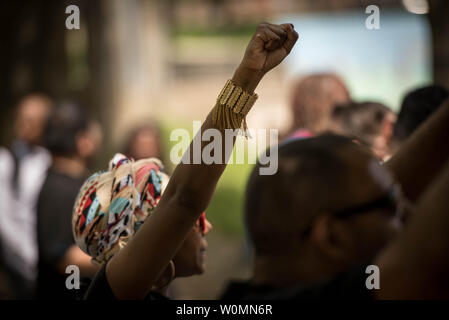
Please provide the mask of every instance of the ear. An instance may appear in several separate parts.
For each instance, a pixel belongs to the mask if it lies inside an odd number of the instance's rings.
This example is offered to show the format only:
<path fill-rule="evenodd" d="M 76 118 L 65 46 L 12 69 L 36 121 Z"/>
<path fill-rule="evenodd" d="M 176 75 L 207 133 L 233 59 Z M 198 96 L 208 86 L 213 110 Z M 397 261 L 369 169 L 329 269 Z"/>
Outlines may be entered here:
<path fill-rule="evenodd" d="M 310 238 L 315 246 L 321 254 L 331 260 L 338 261 L 346 261 L 350 259 L 353 254 L 354 242 L 355 240 L 352 235 L 349 224 L 344 220 L 335 219 L 328 215 L 320 215 L 312 226 Z"/>

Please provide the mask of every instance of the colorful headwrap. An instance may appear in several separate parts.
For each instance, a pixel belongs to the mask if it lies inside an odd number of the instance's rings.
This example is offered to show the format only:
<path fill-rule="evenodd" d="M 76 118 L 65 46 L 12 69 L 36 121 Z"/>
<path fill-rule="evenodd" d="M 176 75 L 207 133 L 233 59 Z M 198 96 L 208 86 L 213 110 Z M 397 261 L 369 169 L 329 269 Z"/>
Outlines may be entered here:
<path fill-rule="evenodd" d="M 106 261 L 125 245 L 155 208 L 168 181 L 168 176 L 162 172 L 163 166 L 161 162 L 155 158 L 140 160 L 135 162 L 120 154 L 116 154 L 109 164 L 109 170 L 92 175 L 83 185 L 79 193 L 73 210 L 72 223 L 74 237 L 77 244 L 83 251 L 92 257 L 95 263 L 100 264 Z"/>

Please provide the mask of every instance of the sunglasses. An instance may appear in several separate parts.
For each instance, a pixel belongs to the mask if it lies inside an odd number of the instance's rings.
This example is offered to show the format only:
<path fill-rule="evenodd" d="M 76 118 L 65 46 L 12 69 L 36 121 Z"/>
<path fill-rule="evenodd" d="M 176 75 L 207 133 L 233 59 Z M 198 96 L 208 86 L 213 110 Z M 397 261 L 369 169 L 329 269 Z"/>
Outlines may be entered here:
<path fill-rule="evenodd" d="M 340 218 L 345 218 L 371 211 L 378 210 L 387 209 L 397 212 L 399 208 L 398 192 L 397 187 L 393 186 L 386 192 L 379 197 L 359 205 L 351 207 L 346 209 L 335 211 L 333 213 L 335 217 Z"/>
<path fill-rule="evenodd" d="M 407 213 L 413 211 L 413 204 L 406 199 L 403 195 L 399 185 L 394 185 L 380 196 L 374 199 L 361 204 L 344 209 L 343 210 L 333 211 L 333 216 L 339 219 L 343 219 L 377 210 L 382 210 L 386 212 L 390 212 L 392 216 L 397 214 L 404 222 L 407 215 Z M 312 224 L 311 222 L 302 234 L 302 237 L 306 237 L 310 232 L 312 228 Z"/>

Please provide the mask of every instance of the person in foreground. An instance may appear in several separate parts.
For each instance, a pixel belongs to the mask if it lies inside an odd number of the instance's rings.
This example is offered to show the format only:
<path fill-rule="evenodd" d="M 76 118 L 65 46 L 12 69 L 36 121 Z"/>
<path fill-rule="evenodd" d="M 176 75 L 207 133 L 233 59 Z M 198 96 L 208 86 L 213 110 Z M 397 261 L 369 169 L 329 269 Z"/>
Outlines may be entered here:
<path fill-rule="evenodd" d="M 139 178 L 139 170 L 141 175 L 148 174 L 149 169 L 143 170 L 141 166 L 126 172 L 120 180 L 113 179 L 105 182 L 110 188 L 112 196 L 123 191 L 132 192 L 134 196 L 126 196 L 108 209 L 109 215 L 103 214 L 100 208 L 107 208 L 102 203 L 108 201 L 102 193 L 92 192 L 88 193 L 89 200 L 83 199 L 84 189 L 96 190 L 95 177 L 87 181 L 82 188 L 74 209 L 73 222 L 74 234 L 78 244 L 99 263 L 99 257 L 103 265 L 86 293 L 85 299 L 105 298 L 128 299 L 144 299 L 163 277 L 173 272 L 172 260 L 186 237 L 207 207 L 211 199 L 217 183 L 226 166 L 226 162 L 230 155 L 226 153 L 223 145 L 221 164 L 207 164 L 202 160 L 196 165 L 180 163 L 175 170 L 156 206 L 155 199 L 147 196 L 152 192 L 138 183 L 145 183 L 145 178 Z M 276 25 L 262 22 L 258 27 L 247 48 L 241 63 L 218 97 L 216 105 L 206 119 L 200 131 L 194 139 L 200 139 L 202 131 L 212 128 L 218 129 L 223 136 L 225 129 L 237 129 L 246 126 L 245 117 L 257 97 L 253 92 L 265 74 L 280 63 L 291 51 L 298 37 L 292 24 Z M 200 150 L 195 150 L 192 143 L 184 156 L 192 158 L 202 154 L 203 148 L 208 144 L 202 141 Z M 96 224 L 102 224 L 107 233 L 92 232 L 86 237 L 80 236 Z M 155 166 L 149 174 L 152 178 L 152 186 L 163 182 L 154 176 L 158 170 Z M 80 204 L 84 201 L 97 201 L 98 205 L 87 210 Z M 112 165 L 118 170 L 127 167 L 125 160 Z M 137 207 L 137 208 L 151 209 L 135 215 L 133 209 Z M 109 289 L 111 294 L 106 297 L 102 296 L 105 287 Z M 151 201 L 151 205 L 141 205 L 146 201 Z M 118 250 L 110 250 L 112 246 L 116 246 Z M 130 219 L 120 219 L 127 215 Z M 123 188 L 127 184 L 131 188 Z M 113 242 L 112 237 L 119 240 Z"/>
<path fill-rule="evenodd" d="M 163 171 L 163 165 L 158 159 L 152 158 L 135 161 L 121 154 L 116 154 L 110 163 L 109 170 L 92 175 L 84 184 L 77 198 L 73 218 L 74 235 L 78 244 L 84 251 L 92 256 L 94 264 L 101 265 L 108 261 L 120 248 L 124 246 L 131 235 L 136 232 L 155 208 L 167 185 L 169 178 Z M 204 212 L 194 225 L 164 273 L 159 278 L 145 298 L 149 300 L 156 300 L 167 299 L 168 286 L 175 277 L 184 277 L 203 273 L 205 269 L 205 250 L 207 246 L 205 235 L 211 230 L 211 224 L 206 220 Z M 114 299 L 114 295 L 108 286 L 104 267 L 96 278 L 97 284 L 89 293 L 90 297 L 97 297 Z"/>
<path fill-rule="evenodd" d="M 227 299 L 310 299 L 333 298 L 376 299 L 408 299 L 449 298 L 448 254 L 449 244 L 448 232 L 449 224 L 449 147 L 449 99 L 413 134 L 389 161 L 382 166 L 368 149 L 344 137 L 333 135 L 325 135 L 305 140 L 290 141 L 279 146 L 279 171 L 270 177 L 257 175 L 259 165 L 254 169 L 247 186 L 245 216 L 247 226 L 255 251 L 253 278 L 246 283 L 231 283 L 222 298 Z M 378 271 L 378 282 L 369 277 L 374 274 Z"/>

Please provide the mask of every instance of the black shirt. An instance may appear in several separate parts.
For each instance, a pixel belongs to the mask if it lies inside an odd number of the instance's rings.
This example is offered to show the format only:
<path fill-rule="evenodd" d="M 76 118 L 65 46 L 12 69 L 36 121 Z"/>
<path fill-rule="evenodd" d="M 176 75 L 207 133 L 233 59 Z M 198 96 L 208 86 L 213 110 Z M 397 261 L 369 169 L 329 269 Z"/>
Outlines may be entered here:
<path fill-rule="evenodd" d="M 62 274 L 57 271 L 56 266 L 59 261 L 63 258 L 69 248 L 75 244 L 72 232 L 72 210 L 78 193 L 85 179 L 76 179 L 52 169 L 50 169 L 39 196 L 37 208 L 37 235 L 39 255 L 38 268 L 37 298 L 42 299 L 75 299 L 77 296 L 77 290 L 70 290 L 66 288 L 65 282 L 69 274 Z"/>
<path fill-rule="evenodd" d="M 308 300 L 331 299 L 343 299 L 372 300 L 372 295 L 371 290 L 367 289 L 365 284 L 366 280 L 369 275 L 365 273 L 366 265 L 356 267 L 342 273 L 328 281 L 316 284 L 283 288 L 277 288 L 265 285 L 253 285 L 248 282 L 231 282 L 220 299 L 224 300 Z"/>
<path fill-rule="evenodd" d="M 108 281 L 106 277 L 106 262 L 97 273 L 94 279 L 90 285 L 83 299 L 90 300 L 118 300 L 114 295 L 109 285 Z M 146 296 L 144 300 L 169 300 L 168 298 L 156 292 L 152 291 Z"/>

